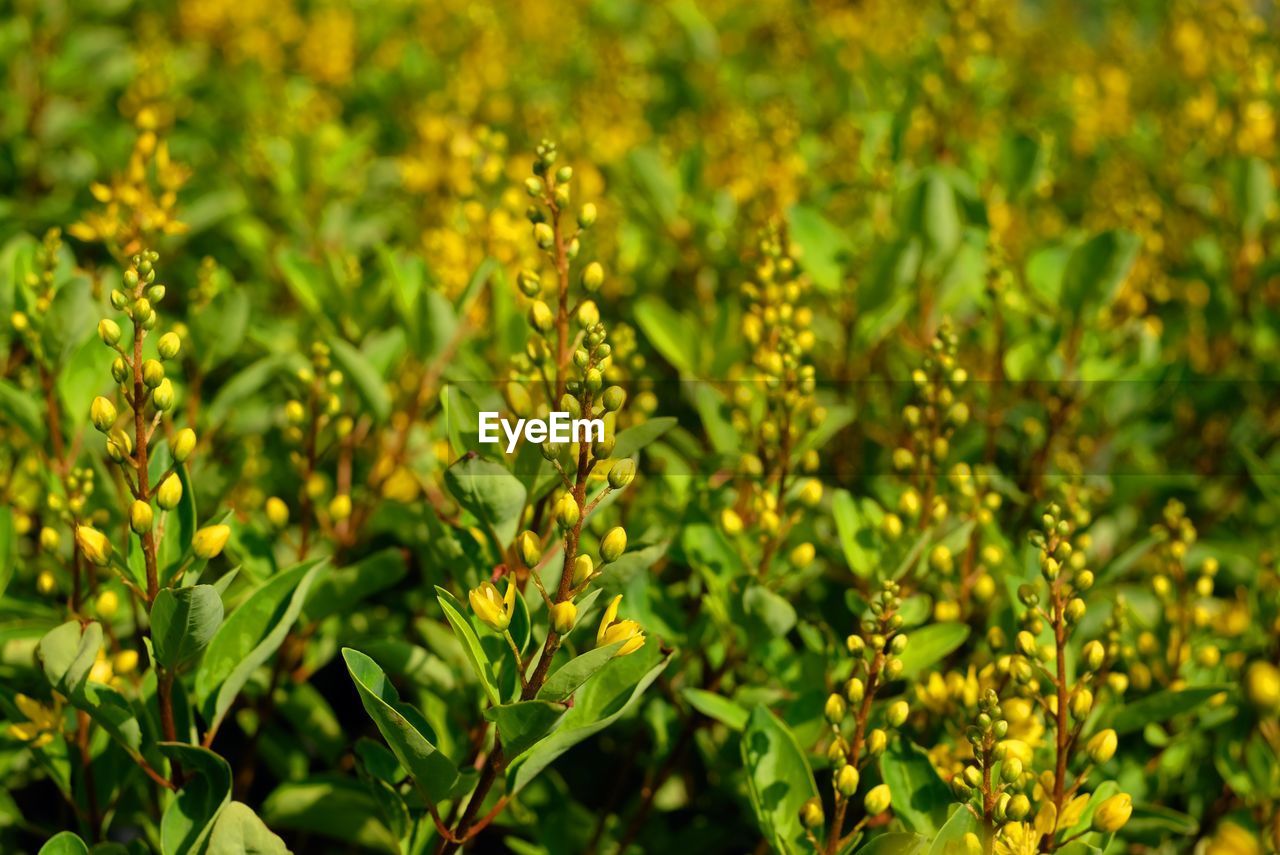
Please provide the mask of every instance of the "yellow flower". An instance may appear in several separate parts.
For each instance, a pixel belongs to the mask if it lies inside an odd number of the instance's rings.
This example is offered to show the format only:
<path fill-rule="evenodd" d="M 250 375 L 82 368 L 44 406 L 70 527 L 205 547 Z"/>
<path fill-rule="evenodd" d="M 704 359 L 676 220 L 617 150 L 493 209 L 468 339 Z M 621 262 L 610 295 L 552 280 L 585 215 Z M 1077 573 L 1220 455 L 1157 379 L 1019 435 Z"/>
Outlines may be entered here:
<path fill-rule="evenodd" d="M 487 580 L 469 592 L 469 600 L 473 611 L 481 621 L 497 632 L 504 632 L 509 626 L 514 610 L 516 592 L 514 582 L 509 580 L 505 595 L 501 597 L 494 583 Z"/>
<path fill-rule="evenodd" d="M 632 620 L 617 620 L 618 609 L 623 596 L 619 594 L 613 598 L 606 610 L 599 627 L 597 635 L 597 646 L 603 646 L 619 642 L 624 642 L 616 655 L 624 656 L 634 652 L 644 646 L 645 640 L 643 629 L 638 623 Z"/>
<path fill-rule="evenodd" d="M 1011 822 L 1003 826 L 995 838 L 993 852 L 997 855 L 1038 855 L 1040 834 L 1027 823 L 1017 823 Z"/>
<path fill-rule="evenodd" d="M 50 743 L 60 730 L 61 720 L 61 711 L 56 694 L 54 706 L 46 706 L 32 698 L 20 693 L 15 695 L 14 700 L 21 713 L 27 717 L 28 721 L 9 724 L 8 732 L 10 736 L 28 743 L 34 748 L 42 747 Z"/>
<path fill-rule="evenodd" d="M 1105 800 L 1096 810 L 1093 817 L 1093 829 L 1105 833 L 1115 832 L 1124 826 L 1128 821 L 1132 813 L 1132 799 L 1128 794 L 1120 793 Z"/>

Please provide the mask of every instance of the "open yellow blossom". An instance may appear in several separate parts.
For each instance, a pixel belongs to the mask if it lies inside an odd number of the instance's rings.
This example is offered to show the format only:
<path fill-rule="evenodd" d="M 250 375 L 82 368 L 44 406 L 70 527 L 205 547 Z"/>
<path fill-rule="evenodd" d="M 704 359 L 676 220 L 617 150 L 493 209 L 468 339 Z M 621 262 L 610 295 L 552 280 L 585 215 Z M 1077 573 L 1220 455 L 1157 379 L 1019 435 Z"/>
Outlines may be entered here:
<path fill-rule="evenodd" d="M 33 748 L 43 747 L 51 742 L 60 729 L 61 719 L 60 704 L 55 694 L 55 703 L 51 706 L 47 706 L 28 696 L 20 693 L 15 695 L 14 701 L 18 708 L 28 721 L 9 724 L 8 731 L 10 736 L 28 743 Z"/>
<path fill-rule="evenodd" d="M 599 627 L 597 635 L 597 645 L 602 646 L 624 641 L 616 655 L 625 656 L 638 650 L 646 644 L 643 628 L 634 620 L 617 620 L 618 609 L 623 596 L 619 594 L 613 598 L 606 610 Z"/>
<path fill-rule="evenodd" d="M 469 600 L 473 611 L 480 620 L 497 632 L 504 632 L 510 624 L 514 611 L 516 589 L 513 581 L 509 581 L 505 595 L 500 595 L 494 583 L 487 580 L 469 592 Z"/>

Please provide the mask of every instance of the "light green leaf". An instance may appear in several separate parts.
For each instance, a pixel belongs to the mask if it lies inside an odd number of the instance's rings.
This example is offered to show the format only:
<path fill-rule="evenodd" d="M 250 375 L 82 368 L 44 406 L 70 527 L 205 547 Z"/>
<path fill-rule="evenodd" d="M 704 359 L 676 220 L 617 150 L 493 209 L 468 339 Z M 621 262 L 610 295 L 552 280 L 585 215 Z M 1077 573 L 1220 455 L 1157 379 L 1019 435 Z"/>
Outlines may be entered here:
<path fill-rule="evenodd" d="M 1110 230 L 1097 234 L 1076 248 L 1069 259 L 1061 287 L 1061 303 L 1078 318 L 1087 310 L 1108 305 L 1135 261 L 1141 243 L 1135 235 L 1120 230 Z"/>
<path fill-rule="evenodd" d="M 351 648 L 342 648 L 342 655 L 366 711 L 403 767 L 414 777 L 416 783 L 431 805 L 448 798 L 458 775 L 457 766 L 438 749 L 416 723 L 410 720 L 396 690 L 380 667 L 369 657 Z"/>
<path fill-rule="evenodd" d="M 633 308 L 636 321 L 650 343 L 680 374 L 688 376 L 695 374 L 698 363 L 696 346 L 699 339 L 694 324 L 659 298 L 648 296 L 639 299 Z"/>
<path fill-rule="evenodd" d="M 1192 687 L 1180 690 L 1163 690 L 1125 705 L 1118 710 L 1111 721 L 1111 726 L 1121 735 L 1137 731 L 1149 723 L 1166 721 L 1179 714 L 1193 712 L 1215 695 L 1231 689 L 1226 685 Z"/>
<path fill-rule="evenodd" d="M 816 209 L 805 205 L 796 205 L 791 207 L 788 213 L 791 240 L 800 251 L 798 260 L 813 282 L 821 290 L 830 294 L 840 292 L 842 283 L 844 260 L 850 249 L 850 242 L 847 236 Z"/>
<path fill-rule="evenodd" d="M 238 801 L 232 801 L 221 810 L 214 824 L 204 855 L 287 855 L 290 851 L 281 838 L 272 832 L 250 807 Z"/>
<path fill-rule="evenodd" d="M 237 695 L 255 670 L 269 660 L 281 644 L 299 614 L 311 585 L 325 564 L 325 559 L 302 563 L 269 579 L 247 597 L 223 623 L 210 642 L 196 674 L 195 693 L 204 718 L 210 729 L 216 729 Z"/>
<path fill-rule="evenodd" d="M 920 855 L 928 851 L 930 841 L 928 837 L 909 832 L 890 832 L 876 837 L 865 846 L 857 850 L 856 855 Z"/>
<path fill-rule="evenodd" d="M 167 668 L 174 669 L 184 664 L 200 652 L 210 641 L 222 622 L 224 611 L 223 603 L 216 589 L 210 585 L 197 585 L 187 588 L 164 588 L 159 591 L 151 607 L 151 636 L 156 660 Z"/>
<path fill-rule="evenodd" d="M 901 656 L 904 677 L 909 679 L 915 677 L 936 664 L 962 645 L 970 634 L 970 626 L 962 623 L 936 623 L 912 630 L 909 634 L 908 645 Z"/>
<path fill-rule="evenodd" d="M 316 776 L 303 781 L 286 783 L 277 788 L 264 802 L 261 809 L 262 817 L 270 827 L 294 829 L 307 834 L 318 835 L 364 847 L 382 853 L 400 855 L 401 849 L 396 838 L 379 817 L 378 805 L 365 784 L 353 779 L 334 776 Z"/>
<path fill-rule="evenodd" d="M 46 435 L 45 421 L 41 408 L 34 398 L 7 380 L 0 379 L 0 414 L 4 421 L 16 427 L 37 443 L 43 443 Z"/>
<path fill-rule="evenodd" d="M 330 340 L 330 348 L 335 362 L 352 385 L 370 415 L 379 423 L 384 422 L 390 415 L 392 404 L 386 383 L 361 352 L 345 340 L 336 337 Z"/>
<path fill-rule="evenodd" d="M 75 833 L 68 831 L 62 831 L 52 837 L 40 848 L 38 855 L 88 855 L 89 850 L 86 844 Z"/>
<path fill-rule="evenodd" d="M 811 851 L 800 820 L 801 809 L 806 802 L 818 794 L 806 756 L 790 728 L 761 704 L 751 712 L 741 739 L 741 749 L 751 801 L 763 834 L 777 852 L 786 853 Z"/>
<path fill-rule="evenodd" d="M 706 716 L 722 723 L 734 731 L 741 731 L 746 727 L 750 714 L 745 708 L 726 697 L 709 691 L 688 686 L 682 693 L 691 706 Z"/>
<path fill-rule="evenodd" d="M 68 621 L 47 633 L 38 644 L 37 651 L 46 675 L 52 688 L 67 697 L 79 694 L 86 681 L 102 643 L 103 631 L 100 623 L 92 622 L 82 628 L 80 621 Z"/>
<path fill-rule="evenodd" d="M 526 488 L 507 468 L 495 462 L 472 456 L 465 456 L 446 470 L 445 479 L 450 492 L 466 510 L 478 519 L 480 523 L 492 532 L 497 541 L 496 547 L 503 549 L 514 540 L 526 499 Z"/>
<path fill-rule="evenodd" d="M 437 586 L 438 600 L 447 620 L 461 643 L 464 652 L 491 703 L 495 705 L 501 703 L 492 666 L 480 642 L 473 625 L 460 604 L 449 592 Z"/>
<path fill-rule="evenodd" d="M 530 748 L 553 731 L 563 718 L 567 709 L 566 705 L 545 700 L 529 700 L 491 707 L 485 711 L 485 717 L 497 724 L 504 751 L 512 756 L 517 756 Z"/>
<path fill-rule="evenodd" d="M 932 765 L 925 751 L 918 746 L 904 739 L 895 739 L 881 758 L 880 765 L 883 780 L 890 788 L 894 814 L 907 826 L 918 833 L 934 834 L 945 821 L 947 808 L 952 802 L 952 791 L 942 780 Z"/>
<path fill-rule="evenodd" d="M 982 827 L 981 823 L 965 804 L 956 808 L 949 819 L 939 831 L 928 851 L 930 855 L 949 855 L 966 852 L 963 842 L 967 833 L 980 834 Z"/>
<path fill-rule="evenodd" d="M 162 855 L 183 855 L 201 851 L 212 829 L 213 823 L 219 812 L 230 800 L 232 781 L 231 769 L 225 760 L 210 750 L 200 747 L 181 743 L 161 742 L 157 747 L 172 761 L 181 765 L 185 778 L 182 789 L 169 804 L 162 817 L 160 831 Z"/>
<path fill-rule="evenodd" d="M 609 645 L 594 648 L 572 659 L 551 673 L 538 694 L 539 698 L 552 701 L 561 701 L 566 700 L 593 675 L 609 663 L 623 642 L 616 642 Z"/>

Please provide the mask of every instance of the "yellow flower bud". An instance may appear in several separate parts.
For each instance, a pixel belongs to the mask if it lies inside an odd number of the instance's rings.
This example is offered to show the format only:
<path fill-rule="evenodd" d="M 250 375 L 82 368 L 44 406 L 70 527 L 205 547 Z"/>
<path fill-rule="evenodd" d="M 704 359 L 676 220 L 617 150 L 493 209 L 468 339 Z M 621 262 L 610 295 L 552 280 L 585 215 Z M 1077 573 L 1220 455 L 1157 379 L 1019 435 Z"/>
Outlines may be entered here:
<path fill-rule="evenodd" d="M 1259 660 L 1249 664 L 1245 677 L 1246 696 L 1255 707 L 1264 711 L 1274 711 L 1280 708 L 1280 669 L 1266 661 Z"/>
<path fill-rule="evenodd" d="M 345 520 L 350 517 L 352 510 L 352 504 L 350 496 L 346 494 L 340 494 L 333 497 L 328 506 L 328 513 L 335 522 Z"/>
<path fill-rule="evenodd" d="M 56 588 L 56 580 L 51 572 L 47 570 L 42 570 L 37 576 L 36 585 L 38 593 L 44 595 L 48 595 L 54 592 Z"/>
<path fill-rule="evenodd" d="M 557 506 L 557 520 L 560 526 L 565 529 L 570 529 L 577 525 L 581 518 L 581 510 L 576 500 L 572 494 L 566 492 L 561 498 Z"/>
<path fill-rule="evenodd" d="M 856 767 L 852 765 L 844 765 L 839 771 L 836 776 L 836 787 L 840 794 L 846 798 L 853 796 L 856 792 L 860 781 L 860 777 Z"/>
<path fill-rule="evenodd" d="M 189 428 L 183 428 L 177 432 L 171 446 L 171 452 L 175 462 L 182 463 L 189 458 L 195 447 L 197 439 L 195 432 Z"/>
<path fill-rule="evenodd" d="M 574 566 L 572 584 L 576 587 L 581 585 L 587 581 L 595 571 L 594 564 L 590 556 L 584 553 L 577 556 L 574 561 Z"/>
<path fill-rule="evenodd" d="M 1019 793 L 1012 796 L 1006 808 L 1006 816 L 1011 820 L 1016 821 L 1020 821 L 1030 814 L 1031 806 L 1030 799 L 1024 794 Z"/>
<path fill-rule="evenodd" d="M 136 650 L 121 650 L 113 659 L 112 666 L 116 675 L 127 675 L 136 670 L 139 662 L 139 656 Z"/>
<path fill-rule="evenodd" d="M 811 478 L 806 480 L 800 489 L 797 497 L 801 504 L 811 508 L 816 507 L 821 501 L 823 493 L 823 487 L 821 482 L 814 478 Z"/>
<path fill-rule="evenodd" d="M 837 725 L 844 717 L 847 711 L 845 700 L 841 695 L 834 693 L 829 695 L 824 707 L 824 715 L 826 719 L 830 724 Z"/>
<path fill-rule="evenodd" d="M 891 791 L 889 785 L 883 783 L 871 789 L 864 798 L 864 808 L 868 816 L 876 816 L 887 810 L 891 802 Z"/>
<path fill-rule="evenodd" d="M 48 552 L 56 551 L 60 545 L 61 539 L 59 532 L 53 528 L 46 526 L 40 530 L 39 540 L 41 548 Z"/>
<path fill-rule="evenodd" d="M 602 265 L 598 262 L 593 261 L 584 268 L 581 278 L 581 282 L 584 289 L 588 292 L 593 293 L 601 287 L 604 277 L 604 273 Z"/>
<path fill-rule="evenodd" d="M 157 344 L 157 350 L 162 359 L 166 360 L 170 360 L 176 357 L 181 349 L 181 339 L 176 333 L 168 332 L 161 336 Z"/>
<path fill-rule="evenodd" d="M 220 554 L 229 538 L 230 532 L 230 527 L 224 524 L 220 524 L 199 529 L 193 536 L 192 547 L 194 553 L 199 559 L 208 560 Z"/>
<path fill-rule="evenodd" d="M 100 592 L 95 601 L 94 605 L 95 613 L 104 620 L 108 620 L 116 614 L 119 604 L 119 599 L 117 594 L 113 590 L 107 589 Z"/>
<path fill-rule="evenodd" d="M 492 582 L 487 580 L 469 592 L 470 605 L 477 618 L 495 631 L 502 632 L 507 629 L 514 613 L 516 592 L 515 581 L 509 579 L 505 595 L 499 595 L 497 588 Z"/>
<path fill-rule="evenodd" d="M 564 635 L 570 632 L 576 624 L 577 614 L 577 609 L 574 603 L 570 601 L 564 601 L 554 605 L 551 610 L 551 621 L 556 634 Z"/>
<path fill-rule="evenodd" d="M 816 556 L 816 550 L 813 544 L 808 542 L 804 542 L 793 548 L 789 556 L 789 560 L 793 567 L 802 568 L 809 566 L 814 560 Z"/>
<path fill-rule="evenodd" d="M 94 565 L 103 566 L 109 562 L 111 553 L 111 544 L 104 534 L 89 526 L 81 525 L 76 528 L 76 540 L 80 550 Z"/>
<path fill-rule="evenodd" d="M 284 528 L 288 524 L 290 512 L 286 503 L 278 497 L 272 496 L 266 500 L 265 507 L 266 516 L 271 525 L 278 529 Z"/>
<path fill-rule="evenodd" d="M 147 501 L 135 500 L 130 507 L 130 526 L 134 532 L 141 535 L 151 530 L 153 522 L 153 512 L 151 506 Z"/>
<path fill-rule="evenodd" d="M 118 413 L 113 403 L 105 397 L 99 396 L 92 401 L 90 414 L 92 422 L 97 430 L 104 433 L 108 432 L 117 419 Z"/>
<path fill-rule="evenodd" d="M 802 807 L 800 816 L 802 824 L 807 828 L 812 829 L 818 828 L 822 826 L 825 820 L 823 808 L 820 798 L 815 796 L 806 801 Z"/>
<path fill-rule="evenodd" d="M 867 738 L 866 746 L 868 751 L 873 757 L 883 753 L 887 747 L 887 734 L 883 729 L 876 728 L 871 731 Z"/>
<path fill-rule="evenodd" d="M 608 482 L 613 489 L 622 489 L 629 485 L 636 475 L 636 465 L 633 459 L 628 458 L 617 462 L 609 469 Z"/>
<path fill-rule="evenodd" d="M 744 524 L 740 516 L 731 508 L 726 508 L 721 511 L 720 518 L 720 524 L 725 533 L 731 536 L 735 536 L 741 533 L 744 528 Z"/>
<path fill-rule="evenodd" d="M 115 345 L 121 338 L 121 329 L 115 321 L 110 319 L 102 319 L 99 323 L 97 328 L 99 336 L 103 343 L 109 346 Z"/>
<path fill-rule="evenodd" d="M 890 726 L 896 728 L 904 724 L 908 717 L 909 713 L 909 707 L 906 701 L 900 700 L 891 704 L 886 711 L 886 719 Z"/>
<path fill-rule="evenodd" d="M 627 535 L 625 529 L 619 526 L 608 531 L 601 542 L 600 551 L 602 563 L 608 564 L 618 560 L 625 551 L 627 543 Z"/>
<path fill-rule="evenodd" d="M 151 396 L 152 402 L 156 409 L 162 412 L 169 410 L 174 404 L 174 392 L 171 382 L 165 377 L 153 391 Z"/>
<path fill-rule="evenodd" d="M 1087 743 L 1086 750 L 1092 762 L 1096 764 L 1104 764 L 1114 756 L 1118 746 L 1118 739 L 1116 731 L 1112 729 L 1105 729 L 1094 735 Z"/>
<path fill-rule="evenodd" d="M 171 510 L 179 504 L 183 495 L 183 487 L 181 481 L 176 474 L 170 473 L 161 483 L 156 491 L 156 500 L 160 508 L 164 510 Z"/>
<path fill-rule="evenodd" d="M 1113 833 L 1123 827 L 1128 821 L 1132 813 L 1132 799 L 1128 794 L 1119 793 L 1105 800 L 1096 810 L 1093 817 L 1092 828 L 1096 831 L 1104 833 Z"/>

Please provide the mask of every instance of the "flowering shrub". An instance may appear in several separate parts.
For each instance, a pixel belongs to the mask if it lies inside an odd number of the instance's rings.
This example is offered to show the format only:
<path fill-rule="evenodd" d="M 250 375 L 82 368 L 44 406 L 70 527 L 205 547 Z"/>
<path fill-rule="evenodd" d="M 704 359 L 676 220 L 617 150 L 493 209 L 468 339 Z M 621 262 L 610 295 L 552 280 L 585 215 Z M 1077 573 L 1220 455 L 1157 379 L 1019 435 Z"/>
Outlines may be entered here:
<path fill-rule="evenodd" d="M 1280 60 L 1274 8 L 1237 1 L 1091 4 L 679 2 L 365 4 L 180 0 L 175 3 L 19 3 L 0 28 L 0 438 L 0 851 L 49 853 L 515 852 L 1048 853 L 1260 853 L 1280 850 L 1280 424 L 1272 378 L 1280 353 L 1280 271 L 1274 169 Z M 586 432 L 559 442 L 555 412 Z"/>

